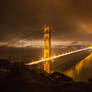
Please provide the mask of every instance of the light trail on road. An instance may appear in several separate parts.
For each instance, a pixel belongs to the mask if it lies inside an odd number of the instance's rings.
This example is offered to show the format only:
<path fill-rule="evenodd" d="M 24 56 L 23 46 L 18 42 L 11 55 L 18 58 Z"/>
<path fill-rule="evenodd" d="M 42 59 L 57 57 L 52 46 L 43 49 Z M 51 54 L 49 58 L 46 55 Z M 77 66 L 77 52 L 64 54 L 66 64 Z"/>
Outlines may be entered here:
<path fill-rule="evenodd" d="M 51 60 L 61 57 L 65 56 L 79 52 L 87 50 L 92 49 L 92 47 L 88 47 L 86 48 L 85 48 L 73 51 L 62 54 L 56 56 L 50 57 L 52 58 L 43 59 L 36 61 L 26 64 L 26 65 L 30 65 L 39 64 L 39 63 Z"/>

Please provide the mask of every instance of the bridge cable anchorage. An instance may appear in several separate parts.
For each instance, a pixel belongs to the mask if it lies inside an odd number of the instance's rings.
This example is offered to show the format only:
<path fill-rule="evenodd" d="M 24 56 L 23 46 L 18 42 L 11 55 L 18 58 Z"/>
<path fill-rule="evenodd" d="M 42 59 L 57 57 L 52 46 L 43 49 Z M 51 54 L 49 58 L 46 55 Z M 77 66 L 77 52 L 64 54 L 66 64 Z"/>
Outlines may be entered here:
<path fill-rule="evenodd" d="M 92 49 L 92 47 L 89 47 L 85 48 L 73 51 L 62 54 L 56 56 L 50 57 L 52 58 L 40 59 L 42 60 L 32 62 L 25 65 L 31 65 L 38 64 L 42 62 L 50 61 L 54 59 L 58 58 L 72 54 L 83 51 Z"/>

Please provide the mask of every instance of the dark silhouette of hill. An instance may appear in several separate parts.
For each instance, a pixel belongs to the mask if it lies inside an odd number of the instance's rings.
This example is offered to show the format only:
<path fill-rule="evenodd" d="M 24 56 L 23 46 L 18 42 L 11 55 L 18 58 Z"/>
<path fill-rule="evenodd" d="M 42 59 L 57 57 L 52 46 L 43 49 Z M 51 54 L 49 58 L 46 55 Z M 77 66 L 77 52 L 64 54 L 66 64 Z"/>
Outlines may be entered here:
<path fill-rule="evenodd" d="M 39 71 L 32 69 L 29 68 L 20 63 L 16 63 L 13 67 L 10 72 L 5 72 L 1 71 L 0 74 L 0 91 L 3 92 L 91 92 L 92 88 L 91 87 L 92 82 L 88 83 L 80 82 L 75 82 L 70 78 L 60 73 L 56 72 L 52 73 L 53 74 L 48 74 L 43 71 L 39 70 Z"/>

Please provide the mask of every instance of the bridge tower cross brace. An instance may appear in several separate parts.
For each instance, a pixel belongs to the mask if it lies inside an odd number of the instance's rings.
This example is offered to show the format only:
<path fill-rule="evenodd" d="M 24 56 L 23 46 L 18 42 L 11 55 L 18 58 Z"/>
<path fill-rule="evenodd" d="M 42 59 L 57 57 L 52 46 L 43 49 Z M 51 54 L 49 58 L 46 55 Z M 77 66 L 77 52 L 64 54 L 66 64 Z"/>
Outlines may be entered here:
<path fill-rule="evenodd" d="M 50 59 L 51 55 L 51 31 L 50 26 L 44 26 L 44 59 Z M 45 61 L 44 64 L 44 71 L 47 71 L 45 72 L 50 73 L 50 69 L 51 65 L 50 67 L 50 61 Z"/>

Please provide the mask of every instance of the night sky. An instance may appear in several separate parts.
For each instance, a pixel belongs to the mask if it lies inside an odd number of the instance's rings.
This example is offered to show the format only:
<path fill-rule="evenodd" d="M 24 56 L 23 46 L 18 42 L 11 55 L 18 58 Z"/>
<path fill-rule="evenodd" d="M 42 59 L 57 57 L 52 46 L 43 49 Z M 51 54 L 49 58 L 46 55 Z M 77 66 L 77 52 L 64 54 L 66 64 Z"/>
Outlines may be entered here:
<path fill-rule="evenodd" d="M 13 40 L 28 39 L 32 39 L 36 40 L 41 39 L 42 33 L 42 28 L 45 24 L 50 25 L 52 26 L 54 38 L 55 39 L 60 41 L 64 40 L 64 41 L 68 40 L 73 41 L 91 41 L 92 39 L 92 0 L 0 0 L 0 42 L 8 42 Z"/>

